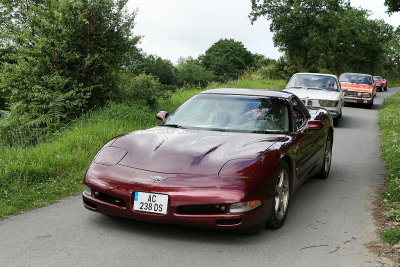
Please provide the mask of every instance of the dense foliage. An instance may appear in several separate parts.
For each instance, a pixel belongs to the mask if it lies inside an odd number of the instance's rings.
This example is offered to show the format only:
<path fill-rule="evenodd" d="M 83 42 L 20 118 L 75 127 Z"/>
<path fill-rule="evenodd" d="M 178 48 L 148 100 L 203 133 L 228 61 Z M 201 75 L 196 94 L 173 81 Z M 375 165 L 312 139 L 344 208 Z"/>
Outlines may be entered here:
<path fill-rule="evenodd" d="M 251 0 L 252 6 L 250 17 L 253 22 L 262 16 L 266 16 L 271 22 L 270 29 L 274 34 L 274 43 L 287 57 L 288 63 L 297 67 L 297 71 L 330 72 L 337 74 L 347 71 L 374 73 L 382 71 L 382 64 L 386 50 L 385 44 L 391 39 L 392 27 L 381 20 L 368 20 L 368 11 L 351 7 L 348 1 L 340 0 Z"/>
<path fill-rule="evenodd" d="M 117 88 L 118 79 L 117 74 L 126 57 L 134 48 L 138 40 L 132 33 L 135 15 L 124 10 L 127 0 L 117 0 L 113 1 L 105 0 L 88 1 L 82 0 L 51 0 L 35 1 L 1 1 L 0 10 L 12 10 L 7 21 L 1 20 L 2 34 L 0 38 L 2 50 L 11 49 L 11 53 L 3 54 L 0 71 L 0 90 L 2 97 L 0 107 L 7 112 L 0 124 L 0 140 L 11 140 L 22 133 L 26 135 L 28 141 L 35 140 L 35 134 L 41 135 L 45 131 L 58 126 L 60 122 L 67 121 L 96 106 L 100 106 L 118 95 Z"/>
<path fill-rule="evenodd" d="M 245 70 L 250 67 L 253 63 L 253 57 L 252 53 L 247 50 L 241 42 L 235 41 L 232 39 L 220 39 L 209 48 L 201 58 L 201 62 L 207 69 L 212 71 L 219 81 L 225 81 L 231 79 L 237 79 L 241 74 Z"/>
<path fill-rule="evenodd" d="M 391 13 L 400 11 L 400 1 L 396 0 L 385 0 L 385 4 L 388 8 L 388 12 Z"/>
<path fill-rule="evenodd" d="M 136 75 L 143 74 L 151 75 L 158 78 L 158 79 L 161 84 L 172 85 L 176 84 L 175 70 L 173 65 L 170 60 L 165 60 L 157 56 L 151 55 L 147 55 L 143 53 L 133 53 L 132 57 L 129 60 L 126 64 L 126 68 L 128 72 L 132 75 Z"/>
<path fill-rule="evenodd" d="M 198 60 L 193 59 L 189 57 L 190 58 L 182 58 L 180 59 L 176 68 L 177 85 L 181 87 L 186 86 L 196 86 L 201 88 L 207 86 L 210 82 L 215 80 L 215 75 L 211 70 L 207 70 Z"/>

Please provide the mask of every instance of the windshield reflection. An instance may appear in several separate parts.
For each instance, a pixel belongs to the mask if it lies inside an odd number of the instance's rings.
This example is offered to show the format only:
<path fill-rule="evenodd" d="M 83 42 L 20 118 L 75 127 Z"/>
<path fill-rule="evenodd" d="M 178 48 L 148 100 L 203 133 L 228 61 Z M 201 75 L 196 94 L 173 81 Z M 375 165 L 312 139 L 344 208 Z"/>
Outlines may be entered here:
<path fill-rule="evenodd" d="M 258 133 L 281 132 L 289 132 L 289 119 L 287 103 L 284 99 L 273 97 L 235 96 L 229 95 L 207 94 L 201 94 L 193 97 L 180 106 L 175 112 L 166 119 L 163 126 L 168 126 L 175 127 L 203 129 L 221 131 L 257 132 Z"/>
<path fill-rule="evenodd" d="M 335 91 L 339 91 L 337 81 L 334 77 L 326 75 L 301 74 L 296 74 L 294 75 L 293 75 L 286 87 L 287 88 L 296 88 L 313 89 L 322 90 Z"/>

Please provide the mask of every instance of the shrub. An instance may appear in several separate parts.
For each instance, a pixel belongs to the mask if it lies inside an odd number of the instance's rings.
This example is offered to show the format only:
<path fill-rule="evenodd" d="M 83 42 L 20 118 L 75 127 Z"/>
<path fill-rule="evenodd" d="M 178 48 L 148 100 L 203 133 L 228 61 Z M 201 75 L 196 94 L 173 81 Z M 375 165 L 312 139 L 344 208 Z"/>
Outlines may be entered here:
<path fill-rule="evenodd" d="M 124 96 L 121 97 L 128 99 L 132 101 L 144 101 L 153 108 L 157 103 L 160 98 L 168 98 L 170 91 L 166 90 L 164 86 L 162 86 L 158 79 L 151 75 L 143 74 L 139 74 L 138 76 L 134 76 L 130 78 L 123 92 Z"/>
<path fill-rule="evenodd" d="M 189 57 L 188 59 L 180 58 L 177 68 L 176 66 L 177 84 L 180 86 L 196 86 L 202 88 L 208 85 L 209 82 L 214 81 L 215 77 L 212 71 L 207 70 L 197 61 Z"/>

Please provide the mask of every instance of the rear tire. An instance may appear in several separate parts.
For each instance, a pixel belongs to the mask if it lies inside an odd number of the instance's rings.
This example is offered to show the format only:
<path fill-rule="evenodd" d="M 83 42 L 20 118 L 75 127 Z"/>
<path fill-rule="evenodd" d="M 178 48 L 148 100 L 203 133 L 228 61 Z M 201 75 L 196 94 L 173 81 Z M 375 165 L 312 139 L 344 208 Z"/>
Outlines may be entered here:
<path fill-rule="evenodd" d="M 331 165 L 332 153 L 332 136 L 329 132 L 326 142 L 324 155 L 323 164 L 320 170 L 315 176 L 316 178 L 321 179 L 326 179 L 329 175 Z"/>
<path fill-rule="evenodd" d="M 271 213 L 271 217 L 267 220 L 266 224 L 267 228 L 273 229 L 277 229 L 281 227 L 284 223 L 286 218 L 289 206 L 290 190 L 290 172 L 289 167 L 287 163 L 283 161 L 281 161 L 275 183 L 274 193 L 274 197 L 272 202 Z"/>

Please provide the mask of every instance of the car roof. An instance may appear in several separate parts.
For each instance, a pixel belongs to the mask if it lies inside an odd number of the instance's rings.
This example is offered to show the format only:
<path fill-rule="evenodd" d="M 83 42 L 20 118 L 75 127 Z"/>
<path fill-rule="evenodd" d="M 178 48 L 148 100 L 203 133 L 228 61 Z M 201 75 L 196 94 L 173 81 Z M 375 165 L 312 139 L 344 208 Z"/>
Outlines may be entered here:
<path fill-rule="evenodd" d="M 372 76 L 370 74 L 356 73 L 343 73 L 340 75 L 347 74 L 357 75 L 366 76 Z"/>
<path fill-rule="evenodd" d="M 292 96 L 294 94 L 287 92 L 279 91 L 264 89 L 255 89 L 235 88 L 221 88 L 217 89 L 213 89 L 204 91 L 199 94 L 216 94 L 235 95 L 239 95 L 258 96 L 277 97 L 284 98 L 288 98 Z"/>
<path fill-rule="evenodd" d="M 303 75 L 315 75 L 324 76 L 328 76 L 332 77 L 337 78 L 337 76 L 332 74 L 316 73 L 295 73 L 294 75 L 300 74 Z"/>

